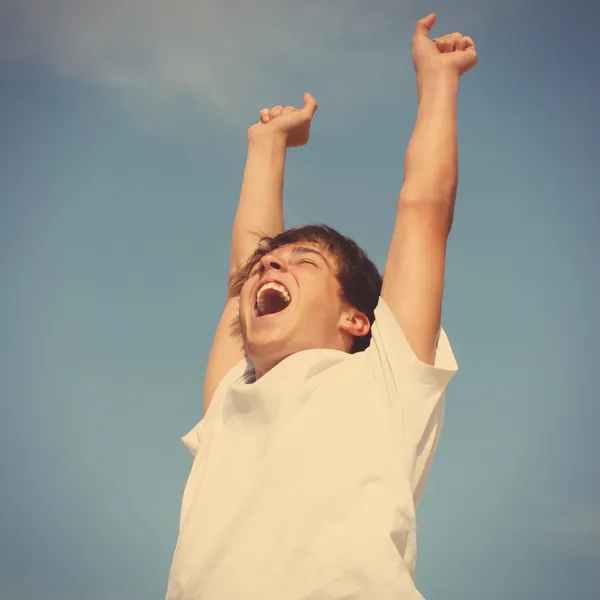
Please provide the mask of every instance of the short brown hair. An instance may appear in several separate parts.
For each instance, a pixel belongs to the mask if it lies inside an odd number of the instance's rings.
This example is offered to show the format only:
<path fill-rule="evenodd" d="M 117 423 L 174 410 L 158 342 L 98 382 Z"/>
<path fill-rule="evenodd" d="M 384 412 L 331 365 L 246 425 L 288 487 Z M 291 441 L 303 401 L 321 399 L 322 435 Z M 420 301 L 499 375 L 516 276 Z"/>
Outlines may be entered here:
<path fill-rule="evenodd" d="M 368 317 L 370 324 L 374 324 L 374 313 L 381 292 L 382 278 L 377 268 L 358 244 L 329 226 L 318 224 L 289 229 L 273 237 L 259 235 L 259 241 L 256 249 L 244 266 L 231 276 L 229 282 L 229 298 L 239 297 L 242 287 L 255 264 L 264 256 L 283 246 L 300 242 L 317 244 L 333 256 L 337 266 L 336 277 L 340 286 L 340 291 L 344 300 Z M 366 336 L 355 337 L 351 352 L 354 353 L 366 349 L 369 345 L 371 337 L 371 330 Z"/>

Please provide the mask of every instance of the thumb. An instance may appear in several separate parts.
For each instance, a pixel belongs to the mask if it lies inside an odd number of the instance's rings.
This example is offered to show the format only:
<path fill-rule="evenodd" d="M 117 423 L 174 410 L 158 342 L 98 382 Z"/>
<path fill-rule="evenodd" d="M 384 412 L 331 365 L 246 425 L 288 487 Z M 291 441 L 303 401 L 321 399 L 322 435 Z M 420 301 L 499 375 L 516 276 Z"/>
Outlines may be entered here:
<path fill-rule="evenodd" d="M 433 26 L 435 22 L 437 17 L 435 13 L 431 13 L 417 21 L 415 29 L 415 36 L 421 35 L 428 36 L 430 30 Z"/>
<path fill-rule="evenodd" d="M 314 97 L 309 93 L 304 93 L 304 109 L 308 114 L 310 118 L 314 115 L 318 108 L 318 104 Z"/>

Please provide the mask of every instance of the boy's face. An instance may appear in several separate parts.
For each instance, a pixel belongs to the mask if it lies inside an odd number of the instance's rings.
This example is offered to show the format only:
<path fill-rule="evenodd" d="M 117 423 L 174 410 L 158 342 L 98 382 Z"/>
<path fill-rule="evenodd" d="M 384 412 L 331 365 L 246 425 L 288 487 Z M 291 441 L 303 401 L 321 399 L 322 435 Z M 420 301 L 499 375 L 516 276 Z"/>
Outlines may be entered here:
<path fill-rule="evenodd" d="M 349 351 L 353 335 L 360 335 L 364 327 L 364 319 L 358 324 L 363 327 L 356 332 L 356 315 L 362 315 L 342 301 L 336 274 L 335 259 L 316 244 L 297 243 L 284 246 L 265 256 L 255 265 L 241 290 L 239 314 L 241 331 L 247 353 L 254 364 L 258 378 L 286 357 L 302 350 L 322 348 Z"/>

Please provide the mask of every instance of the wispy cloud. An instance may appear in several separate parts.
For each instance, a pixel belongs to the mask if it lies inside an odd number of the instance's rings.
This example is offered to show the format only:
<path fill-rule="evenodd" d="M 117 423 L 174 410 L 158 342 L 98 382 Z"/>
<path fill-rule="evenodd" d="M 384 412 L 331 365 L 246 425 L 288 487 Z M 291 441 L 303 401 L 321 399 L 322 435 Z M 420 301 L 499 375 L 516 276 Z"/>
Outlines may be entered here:
<path fill-rule="evenodd" d="M 413 21 L 425 9 L 415 0 L 306 0 L 299 2 L 276 0 L 55 0 L 0 0 L 0 59 L 6 61 L 29 61 L 41 63 L 59 73 L 113 89 L 137 106 L 156 108 L 176 102 L 229 115 L 249 104 L 260 106 L 265 98 L 278 98 L 294 81 L 299 95 L 306 87 L 331 95 L 336 102 L 373 92 L 401 75 L 399 64 L 410 65 L 406 55 Z M 465 16 L 467 23 L 498 14 L 497 1 L 455 0 L 456 11 Z M 501 10 L 519 1 L 511 0 Z"/>

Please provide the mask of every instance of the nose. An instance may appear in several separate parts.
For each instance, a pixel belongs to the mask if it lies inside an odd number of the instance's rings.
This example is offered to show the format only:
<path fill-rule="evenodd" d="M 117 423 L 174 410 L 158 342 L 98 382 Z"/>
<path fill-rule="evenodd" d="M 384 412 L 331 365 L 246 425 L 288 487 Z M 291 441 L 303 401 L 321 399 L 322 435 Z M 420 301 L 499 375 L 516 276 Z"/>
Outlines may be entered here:
<path fill-rule="evenodd" d="M 271 269 L 275 270 L 284 271 L 285 269 L 285 263 L 282 259 L 278 257 L 273 254 L 268 254 L 261 258 L 261 265 L 263 272 Z"/>

